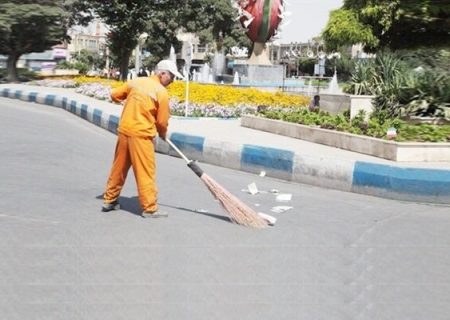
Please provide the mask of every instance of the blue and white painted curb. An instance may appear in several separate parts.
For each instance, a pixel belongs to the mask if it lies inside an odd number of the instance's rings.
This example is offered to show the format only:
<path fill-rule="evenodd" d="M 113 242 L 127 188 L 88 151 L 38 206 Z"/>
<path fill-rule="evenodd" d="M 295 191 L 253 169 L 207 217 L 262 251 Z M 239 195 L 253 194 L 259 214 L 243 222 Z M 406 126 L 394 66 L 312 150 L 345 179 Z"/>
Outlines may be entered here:
<path fill-rule="evenodd" d="M 411 168 L 332 158 L 320 157 L 313 157 L 291 151 L 248 144 L 240 144 L 222 141 L 211 138 L 186 134 L 178 132 L 172 132 L 170 138 L 189 158 L 203 162 L 229 168 L 259 174 L 262 170 L 269 176 L 286 180 L 335 189 L 395 199 L 450 204 L 450 170 Z M 60 95 L 48 94 L 31 90 L 19 90 L 0 86 L 0 96 L 62 108 L 84 119 L 113 133 L 117 132 L 119 118 L 102 110 Z M 156 148 L 157 152 L 177 156 L 168 144 L 158 139 Z"/>

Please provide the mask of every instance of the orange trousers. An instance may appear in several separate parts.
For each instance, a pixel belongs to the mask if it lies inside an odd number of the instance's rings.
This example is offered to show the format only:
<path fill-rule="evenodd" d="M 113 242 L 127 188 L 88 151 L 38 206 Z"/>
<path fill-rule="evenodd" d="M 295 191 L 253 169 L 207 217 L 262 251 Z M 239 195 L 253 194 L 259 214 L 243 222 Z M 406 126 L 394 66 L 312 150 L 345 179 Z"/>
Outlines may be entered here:
<path fill-rule="evenodd" d="M 126 179 L 130 166 L 132 167 L 135 176 L 139 198 L 140 205 L 144 211 L 154 211 L 158 210 L 157 201 L 156 169 L 154 143 L 151 137 L 131 137 L 118 133 L 118 138 L 116 146 L 114 159 L 104 196 L 104 203 L 110 203 L 116 201 L 119 196 Z"/>

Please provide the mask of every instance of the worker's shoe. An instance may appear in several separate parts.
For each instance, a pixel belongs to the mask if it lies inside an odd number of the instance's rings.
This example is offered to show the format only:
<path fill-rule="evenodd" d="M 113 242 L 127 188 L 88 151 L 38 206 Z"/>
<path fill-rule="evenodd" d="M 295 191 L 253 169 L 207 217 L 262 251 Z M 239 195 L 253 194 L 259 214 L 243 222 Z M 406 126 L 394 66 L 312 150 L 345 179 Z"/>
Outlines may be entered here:
<path fill-rule="evenodd" d="M 116 201 L 109 203 L 105 203 L 103 204 L 102 209 L 103 212 L 107 212 L 115 210 L 120 210 L 120 205 L 118 201 L 116 199 Z"/>
<path fill-rule="evenodd" d="M 164 218 L 168 217 L 168 213 L 167 212 L 159 211 L 145 211 L 141 213 L 142 218 Z"/>

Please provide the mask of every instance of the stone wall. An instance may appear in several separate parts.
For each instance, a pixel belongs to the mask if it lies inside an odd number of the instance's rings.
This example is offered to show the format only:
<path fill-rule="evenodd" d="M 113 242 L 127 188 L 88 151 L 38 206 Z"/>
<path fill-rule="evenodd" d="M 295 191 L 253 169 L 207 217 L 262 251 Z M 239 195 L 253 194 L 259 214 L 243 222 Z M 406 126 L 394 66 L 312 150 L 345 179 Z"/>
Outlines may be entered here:
<path fill-rule="evenodd" d="M 359 110 L 365 110 L 367 118 L 372 111 L 372 102 L 373 96 L 354 95 L 342 94 L 320 94 L 320 109 L 334 115 L 341 113 L 347 110 L 350 110 L 350 114 L 351 118 L 352 118 L 358 114 Z"/>

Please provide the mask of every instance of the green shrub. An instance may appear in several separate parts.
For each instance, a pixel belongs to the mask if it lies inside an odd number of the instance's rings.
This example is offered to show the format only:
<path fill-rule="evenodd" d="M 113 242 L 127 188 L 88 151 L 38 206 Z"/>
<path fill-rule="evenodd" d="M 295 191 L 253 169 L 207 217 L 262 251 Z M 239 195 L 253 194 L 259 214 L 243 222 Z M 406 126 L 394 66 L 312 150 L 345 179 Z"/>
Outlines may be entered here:
<path fill-rule="evenodd" d="M 438 52 L 434 50 L 434 54 L 427 50 L 428 55 L 422 52 L 414 55 L 409 52 L 388 53 L 384 52 L 377 53 L 376 59 L 369 59 L 359 60 L 356 64 L 351 79 L 343 88 L 345 92 L 360 95 L 375 95 L 373 102 L 375 116 L 381 121 L 390 118 L 414 116 L 426 116 L 445 117 L 449 112 L 447 108 L 450 108 L 450 73 L 448 67 L 450 60 L 450 52 L 443 50 Z"/>
<path fill-rule="evenodd" d="M 36 72 L 29 70 L 25 68 L 19 68 L 17 69 L 18 75 L 18 77 L 20 81 L 28 81 L 38 79 L 38 76 Z M 0 79 L 6 79 L 7 74 L 7 70 L 5 69 L 0 69 Z"/>
<path fill-rule="evenodd" d="M 327 129 L 334 130 L 378 138 L 386 138 L 387 130 L 392 127 L 396 128 L 397 134 L 396 141 L 417 141 L 440 142 L 450 142 L 450 125 L 411 125 L 398 118 L 391 118 L 380 116 L 384 114 L 382 112 L 376 116 L 372 116 L 369 121 L 365 121 L 365 114 L 362 109 L 353 119 L 349 119 L 348 113 L 339 114 L 334 116 L 322 111 L 318 113 L 309 111 L 305 109 L 301 109 L 294 111 L 275 111 L 263 110 L 258 114 L 266 118 L 279 120 Z"/>

